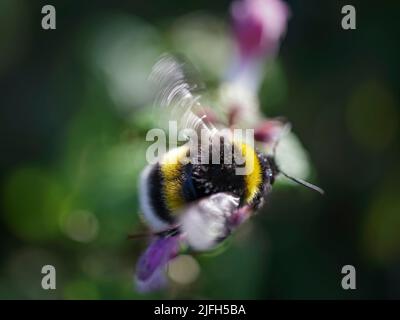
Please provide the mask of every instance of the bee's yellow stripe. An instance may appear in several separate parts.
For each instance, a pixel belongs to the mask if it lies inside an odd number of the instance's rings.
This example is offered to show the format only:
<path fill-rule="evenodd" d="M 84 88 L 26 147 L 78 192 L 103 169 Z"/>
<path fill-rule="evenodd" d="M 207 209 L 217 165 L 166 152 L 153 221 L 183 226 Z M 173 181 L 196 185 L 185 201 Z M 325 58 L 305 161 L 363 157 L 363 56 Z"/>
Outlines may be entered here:
<path fill-rule="evenodd" d="M 241 145 L 241 150 L 242 154 L 245 159 L 245 163 L 246 175 L 244 176 L 246 187 L 245 202 L 249 203 L 253 200 L 260 188 L 262 181 L 262 171 L 260 163 L 257 155 L 254 149 L 247 144 L 243 143 Z"/>
<path fill-rule="evenodd" d="M 182 146 L 171 150 L 163 156 L 161 163 L 161 172 L 164 180 L 163 187 L 163 195 L 164 193 L 167 208 L 172 212 L 170 213 L 176 213 L 176 210 L 183 206 L 184 200 L 182 193 L 182 184 L 181 177 L 182 163 L 180 162 L 186 155 L 188 150 L 188 146 Z"/>

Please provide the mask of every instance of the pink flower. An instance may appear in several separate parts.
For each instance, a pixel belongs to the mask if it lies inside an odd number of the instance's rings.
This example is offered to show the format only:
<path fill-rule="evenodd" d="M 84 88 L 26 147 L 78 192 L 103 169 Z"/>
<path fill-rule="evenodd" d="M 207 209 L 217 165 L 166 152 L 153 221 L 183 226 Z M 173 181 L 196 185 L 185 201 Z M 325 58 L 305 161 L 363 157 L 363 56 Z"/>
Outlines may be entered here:
<path fill-rule="evenodd" d="M 178 254 L 179 246 L 179 236 L 170 236 L 168 237 L 159 237 L 155 238 L 140 258 L 137 264 L 135 279 L 138 291 L 143 292 L 148 292 L 161 289 L 167 285 L 167 281 L 165 273 L 168 262 Z"/>
<path fill-rule="evenodd" d="M 232 230 L 237 228 L 238 227 L 243 223 L 250 217 L 252 213 L 252 208 L 251 210 L 250 206 L 246 205 L 234 211 L 230 217 L 229 216 L 229 221 L 230 227 Z"/>
<path fill-rule="evenodd" d="M 287 23 L 290 13 L 288 6 L 282 0 L 236 0 L 231 7 L 231 13 L 233 20 L 233 30 L 239 48 L 239 52 L 242 58 L 258 56 L 267 56 L 275 54 L 278 48 L 280 40 L 286 32 Z"/>
<path fill-rule="evenodd" d="M 254 136 L 256 141 L 268 144 L 273 144 L 279 139 L 282 134 L 283 130 L 288 126 L 287 122 L 280 119 L 267 119 L 269 120 L 264 120 L 259 123 L 255 129 Z"/>

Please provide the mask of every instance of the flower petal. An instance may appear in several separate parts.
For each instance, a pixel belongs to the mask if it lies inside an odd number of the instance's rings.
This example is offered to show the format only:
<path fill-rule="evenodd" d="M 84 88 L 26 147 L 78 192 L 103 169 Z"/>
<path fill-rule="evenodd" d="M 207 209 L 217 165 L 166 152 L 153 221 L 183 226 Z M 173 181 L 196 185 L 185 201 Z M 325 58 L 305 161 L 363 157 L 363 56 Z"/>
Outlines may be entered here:
<path fill-rule="evenodd" d="M 137 264 L 135 279 L 138 291 L 143 292 L 158 290 L 165 286 L 167 282 L 165 276 L 165 267 L 170 260 L 177 255 L 179 244 L 179 236 L 169 236 L 167 237 L 159 237 L 154 240 L 140 258 Z"/>

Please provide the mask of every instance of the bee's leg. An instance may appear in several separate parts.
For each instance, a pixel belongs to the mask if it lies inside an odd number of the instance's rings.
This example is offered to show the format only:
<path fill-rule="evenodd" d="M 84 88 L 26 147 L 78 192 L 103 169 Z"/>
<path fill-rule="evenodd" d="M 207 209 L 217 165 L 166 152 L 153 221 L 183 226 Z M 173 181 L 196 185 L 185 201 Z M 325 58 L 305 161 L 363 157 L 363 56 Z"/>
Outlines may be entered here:
<path fill-rule="evenodd" d="M 162 231 L 156 232 L 147 232 L 134 234 L 128 235 L 128 239 L 132 239 L 145 238 L 156 236 L 163 237 L 168 237 L 177 235 L 180 233 L 179 226 L 175 226 L 168 229 Z"/>
<path fill-rule="evenodd" d="M 248 219 L 253 211 L 251 207 L 247 205 L 245 206 L 240 208 L 234 211 L 230 217 L 229 216 L 228 224 L 228 228 L 229 228 L 231 232 L 240 225 Z"/>
<path fill-rule="evenodd" d="M 155 233 L 155 235 L 163 237 L 168 237 L 175 236 L 181 233 L 180 232 L 179 226 L 176 226 L 172 228 L 167 230 Z"/>

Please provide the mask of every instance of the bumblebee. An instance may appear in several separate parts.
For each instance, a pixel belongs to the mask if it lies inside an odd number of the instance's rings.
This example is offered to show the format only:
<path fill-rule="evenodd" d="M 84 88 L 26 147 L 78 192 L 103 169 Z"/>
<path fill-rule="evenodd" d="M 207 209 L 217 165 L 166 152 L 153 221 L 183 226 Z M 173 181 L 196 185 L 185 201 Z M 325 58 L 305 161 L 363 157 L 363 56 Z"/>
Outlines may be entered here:
<path fill-rule="evenodd" d="M 142 173 L 140 180 L 140 202 L 144 217 L 154 231 L 158 232 L 169 229 L 177 223 L 179 215 L 184 207 L 191 203 L 217 193 L 224 193 L 229 194 L 237 198 L 239 208 L 247 206 L 252 210 L 257 210 L 262 204 L 264 198 L 274 182 L 277 171 L 274 159 L 258 151 L 248 144 L 244 143 L 233 143 L 231 148 L 219 147 L 220 153 L 218 164 L 213 164 L 210 159 L 204 163 L 189 161 L 185 164 L 183 160 L 189 158 L 189 147 L 185 145 L 171 150 L 165 154 L 160 162 L 146 167 Z M 239 165 L 233 156 L 233 163 L 224 163 L 226 149 L 231 149 L 233 153 L 238 153 L 242 157 Z M 238 175 L 236 171 L 238 166 L 242 166 L 250 174 Z M 223 147 L 226 140 L 222 137 L 219 141 Z M 212 154 L 212 150 L 215 144 L 211 144 L 209 154 Z"/>
<path fill-rule="evenodd" d="M 192 249 L 198 251 L 210 250 L 225 239 L 240 225 L 261 207 L 273 184 L 277 175 L 281 173 L 287 177 L 314 190 L 322 192 L 319 188 L 299 179 L 291 177 L 280 170 L 276 164 L 274 155 L 261 152 L 247 141 L 238 140 L 231 135 L 224 134 L 213 125 L 207 122 L 205 116 L 201 116 L 193 110 L 201 105 L 192 90 L 198 86 L 192 84 L 183 69 L 183 63 L 174 57 L 165 56 L 153 67 L 152 80 L 157 84 L 160 95 L 155 102 L 168 110 L 172 118 L 178 118 L 182 129 L 205 130 L 208 134 L 195 141 L 191 137 L 184 145 L 168 150 L 155 164 L 150 164 L 142 171 L 139 181 L 141 214 L 151 229 L 154 240 L 138 262 L 136 281 L 140 290 L 152 290 L 161 285 L 161 271 L 172 257 L 178 254 L 180 242 L 184 242 Z M 241 169 L 242 174 L 238 174 L 238 169 Z"/>

